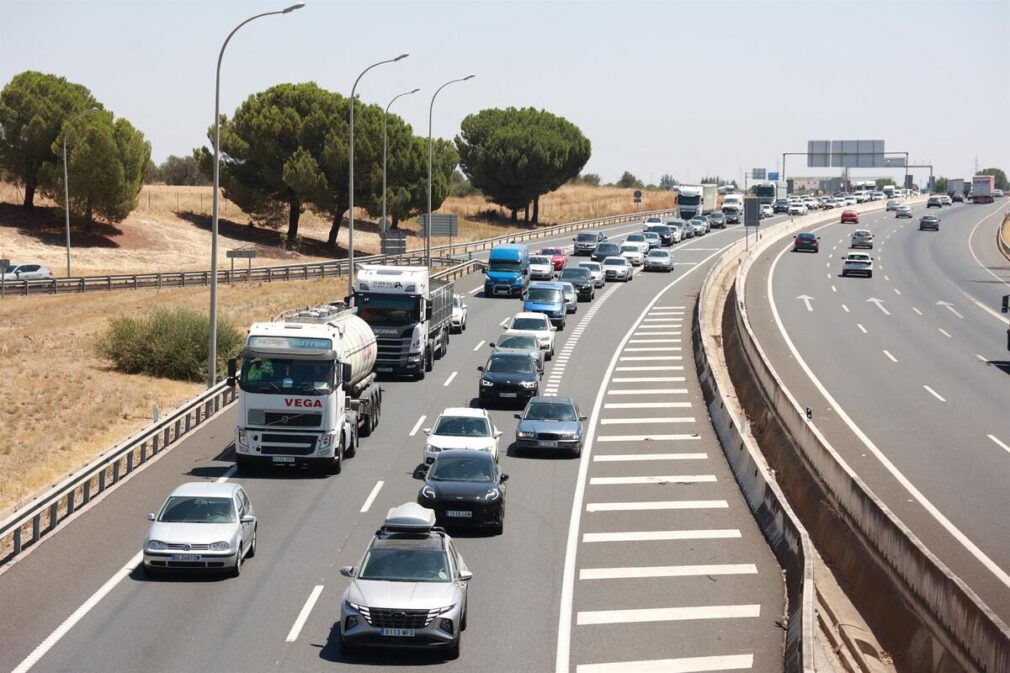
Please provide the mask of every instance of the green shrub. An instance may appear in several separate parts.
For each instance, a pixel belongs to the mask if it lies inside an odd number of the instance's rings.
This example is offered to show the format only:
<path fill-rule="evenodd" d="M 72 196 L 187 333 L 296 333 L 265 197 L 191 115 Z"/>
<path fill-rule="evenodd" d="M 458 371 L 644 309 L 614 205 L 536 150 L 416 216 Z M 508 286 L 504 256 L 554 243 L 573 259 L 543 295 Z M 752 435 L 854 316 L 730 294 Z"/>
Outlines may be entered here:
<path fill-rule="evenodd" d="M 99 355 L 112 361 L 117 370 L 130 374 L 145 374 L 157 377 L 191 381 L 206 380 L 208 351 L 209 319 L 205 314 L 187 308 L 159 309 L 145 317 L 119 316 L 110 320 L 108 328 L 96 343 L 96 350 Z M 242 343 L 242 335 L 228 320 L 219 318 L 217 336 L 217 373 L 223 373 L 227 359 L 238 353 Z"/>

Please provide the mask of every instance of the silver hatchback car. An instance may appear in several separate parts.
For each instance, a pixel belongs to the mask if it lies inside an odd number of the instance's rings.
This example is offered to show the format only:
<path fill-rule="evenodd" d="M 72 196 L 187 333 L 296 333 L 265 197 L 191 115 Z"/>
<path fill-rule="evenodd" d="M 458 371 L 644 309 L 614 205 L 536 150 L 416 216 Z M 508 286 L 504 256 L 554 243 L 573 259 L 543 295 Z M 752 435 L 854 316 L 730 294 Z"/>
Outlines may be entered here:
<path fill-rule="evenodd" d="M 467 591 L 472 575 L 456 548 L 454 541 L 443 529 L 435 527 L 435 512 L 416 503 L 407 503 L 389 510 L 381 529 L 377 532 L 357 567 L 351 566 L 341 568 L 341 574 L 352 579 L 345 591 L 341 603 L 340 628 L 341 648 L 350 654 L 360 647 L 384 647 L 441 650 L 452 660 L 459 656 L 461 632 L 467 627 Z"/>
<path fill-rule="evenodd" d="M 239 575 L 243 561 L 256 555 L 257 522 L 251 502 L 242 486 L 232 483 L 191 482 L 177 487 L 166 500 L 158 514 L 148 514 L 151 525 L 143 544 L 143 562 L 145 571 L 153 574 L 170 570 L 224 570 L 235 576 Z"/>

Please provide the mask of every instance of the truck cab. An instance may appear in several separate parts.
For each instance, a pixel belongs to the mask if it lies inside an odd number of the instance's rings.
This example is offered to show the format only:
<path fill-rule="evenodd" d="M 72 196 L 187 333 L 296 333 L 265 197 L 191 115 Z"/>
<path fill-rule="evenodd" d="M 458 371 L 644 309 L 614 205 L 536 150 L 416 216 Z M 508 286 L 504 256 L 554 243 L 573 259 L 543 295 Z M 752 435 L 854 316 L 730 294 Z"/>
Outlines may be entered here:
<path fill-rule="evenodd" d="M 488 297 L 499 296 L 521 296 L 526 290 L 530 283 L 529 270 L 529 253 L 528 246 L 524 244 L 505 244 L 494 247 L 490 253 L 484 286 L 484 296 Z"/>
<path fill-rule="evenodd" d="M 681 185 L 678 192 L 677 203 L 678 217 L 685 220 L 689 220 L 702 214 L 703 210 L 703 202 L 704 190 L 702 186 L 686 185 Z"/>

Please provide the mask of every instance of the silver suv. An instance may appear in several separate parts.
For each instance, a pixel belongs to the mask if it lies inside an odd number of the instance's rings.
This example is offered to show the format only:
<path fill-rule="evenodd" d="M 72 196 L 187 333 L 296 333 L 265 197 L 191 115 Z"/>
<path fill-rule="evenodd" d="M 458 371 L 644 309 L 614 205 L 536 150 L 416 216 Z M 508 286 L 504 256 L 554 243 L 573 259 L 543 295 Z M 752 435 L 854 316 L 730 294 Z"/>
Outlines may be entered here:
<path fill-rule="evenodd" d="M 339 569 L 341 574 L 352 579 L 344 593 L 341 605 L 340 633 L 342 650 L 348 654 L 362 647 L 384 647 L 443 650 L 451 660 L 459 656 L 461 632 L 466 629 L 468 584 L 473 576 L 458 552 L 452 539 L 444 530 L 435 526 L 435 512 L 414 503 L 406 503 L 389 510 L 382 527 L 376 534 L 357 567 L 350 566 Z"/>

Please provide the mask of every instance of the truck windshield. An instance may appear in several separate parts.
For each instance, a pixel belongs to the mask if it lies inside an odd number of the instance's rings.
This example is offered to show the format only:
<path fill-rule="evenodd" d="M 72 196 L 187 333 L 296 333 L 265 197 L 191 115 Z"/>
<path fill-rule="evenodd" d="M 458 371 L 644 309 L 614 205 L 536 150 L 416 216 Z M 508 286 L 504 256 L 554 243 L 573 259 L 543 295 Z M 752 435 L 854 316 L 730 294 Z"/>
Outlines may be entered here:
<path fill-rule="evenodd" d="M 401 326 L 420 323 L 419 298 L 406 295 L 390 295 L 357 293 L 356 298 L 356 305 L 358 309 L 358 316 L 370 325 Z"/>
<path fill-rule="evenodd" d="M 292 359 L 255 357 L 246 359 L 243 363 L 239 384 L 241 389 L 246 392 L 312 395 L 327 395 L 333 391 L 335 366 L 333 362 L 315 361 L 301 361 Z"/>
<path fill-rule="evenodd" d="M 489 270 L 497 272 L 519 272 L 521 268 L 521 262 L 517 259 L 491 259 L 489 262 Z"/>
<path fill-rule="evenodd" d="M 533 303 L 556 304 L 562 302 L 561 292 L 559 289 L 545 288 L 534 288 L 529 289 L 527 293 L 526 300 Z"/>
<path fill-rule="evenodd" d="M 699 205 L 701 201 L 701 195 L 687 195 L 682 193 L 678 195 L 677 200 L 678 205 Z"/>

